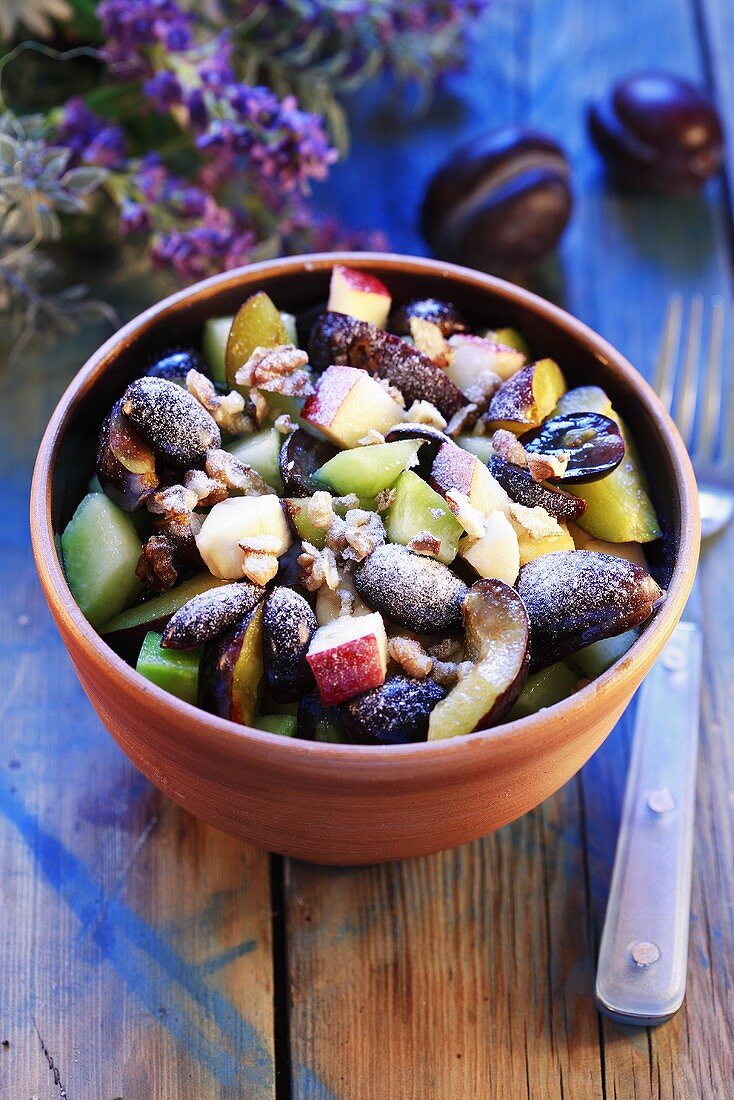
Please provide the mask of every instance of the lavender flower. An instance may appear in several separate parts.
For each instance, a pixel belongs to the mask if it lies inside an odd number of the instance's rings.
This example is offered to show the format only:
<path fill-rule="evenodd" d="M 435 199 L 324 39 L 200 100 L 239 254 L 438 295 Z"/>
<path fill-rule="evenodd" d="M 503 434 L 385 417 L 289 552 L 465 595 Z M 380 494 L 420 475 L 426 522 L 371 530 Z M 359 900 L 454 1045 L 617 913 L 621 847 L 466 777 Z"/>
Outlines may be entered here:
<path fill-rule="evenodd" d="M 175 0 L 103 0 L 97 9 L 105 42 L 103 55 L 112 69 L 127 76 L 151 73 L 151 64 L 147 51 L 157 45 L 167 51 L 178 52 L 190 49 L 193 45 L 192 16 L 182 10 Z"/>
<path fill-rule="evenodd" d="M 88 164 L 110 169 L 118 168 L 125 158 L 126 144 L 123 132 L 119 126 L 111 125 L 90 109 L 80 97 L 75 97 L 66 102 L 64 109 L 62 119 L 56 133 L 56 141 L 70 150 L 70 165 Z"/>

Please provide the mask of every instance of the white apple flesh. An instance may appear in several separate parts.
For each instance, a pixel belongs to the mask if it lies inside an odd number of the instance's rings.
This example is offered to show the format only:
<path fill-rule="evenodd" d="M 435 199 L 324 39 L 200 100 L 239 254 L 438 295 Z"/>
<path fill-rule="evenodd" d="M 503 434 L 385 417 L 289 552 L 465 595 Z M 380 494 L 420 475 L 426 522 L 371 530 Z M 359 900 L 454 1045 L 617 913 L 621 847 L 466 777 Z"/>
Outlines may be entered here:
<path fill-rule="evenodd" d="M 520 554 L 518 537 L 511 523 L 504 513 L 498 510 L 486 517 L 484 536 L 476 540 L 465 538 L 459 544 L 459 552 L 466 562 L 474 568 L 480 577 L 499 579 L 509 585 L 514 585 L 520 569 Z"/>
<path fill-rule="evenodd" d="M 374 276 L 340 265 L 333 265 L 327 310 L 342 313 L 363 321 L 371 322 L 382 328 L 386 325 L 392 302 L 390 293 L 384 284 Z"/>
<path fill-rule="evenodd" d="M 439 449 L 434 460 L 429 480 L 433 488 L 445 497 L 451 489 L 456 489 L 467 497 L 474 508 L 487 515 L 496 510 L 507 513 L 510 502 L 510 498 L 484 464 L 474 455 L 453 443 L 444 443 Z"/>
<path fill-rule="evenodd" d="M 244 553 L 239 544 L 257 539 L 267 539 L 266 550 L 279 558 L 292 544 L 292 537 L 278 498 L 275 494 L 249 497 L 232 497 L 216 504 L 207 515 L 196 538 L 197 547 L 206 566 L 214 576 L 224 579 L 238 580 L 243 578 Z"/>
<path fill-rule="evenodd" d="M 363 370 L 346 366 L 332 365 L 321 375 L 314 394 L 308 399 L 301 413 L 303 419 L 317 428 L 334 444 L 343 448 L 355 448 L 372 428 L 384 435 L 389 429 L 403 420 L 403 409 L 387 392 L 383 386 Z"/>

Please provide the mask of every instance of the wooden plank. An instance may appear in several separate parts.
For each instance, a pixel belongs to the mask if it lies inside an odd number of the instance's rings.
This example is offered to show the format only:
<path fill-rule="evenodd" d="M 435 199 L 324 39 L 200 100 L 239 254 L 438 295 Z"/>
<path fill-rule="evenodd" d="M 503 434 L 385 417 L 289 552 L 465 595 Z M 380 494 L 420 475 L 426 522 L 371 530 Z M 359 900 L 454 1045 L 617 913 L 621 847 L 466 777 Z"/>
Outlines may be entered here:
<path fill-rule="evenodd" d="M 27 530 L 27 490 L 36 444 L 59 391 L 103 332 L 58 347 L 23 357 L 22 368 L 10 365 L 0 380 L 3 444 L 0 461 L 3 494 L 0 660 L 4 675 L 0 769 L 0 889 L 3 905 L 0 1095 L 78 1100 L 213 1098 L 273 1097 L 274 1088 L 269 858 L 195 821 L 165 799 L 135 771 L 102 728 L 85 699 L 47 611 L 35 576 Z"/>
<path fill-rule="evenodd" d="M 663 1029 L 625 1031 L 596 1016 L 592 998 L 595 951 L 608 888 L 627 762 L 631 721 L 627 715 L 579 778 L 527 818 L 466 849 L 400 865 L 338 872 L 291 864 L 287 867 L 288 955 L 291 968 L 294 1096 L 321 1098 L 325 1086 L 337 1097 L 502 1095 L 535 1097 L 666 1096 L 723 1095 L 731 1073 L 729 1049 L 731 965 L 722 966 L 722 951 L 731 945 L 731 882 L 724 883 L 727 847 L 717 861 L 713 837 L 731 833 L 731 749 L 717 740 L 712 767 L 704 754 L 689 994 L 685 1012 Z M 363 222 L 385 225 L 397 250 L 424 252 L 415 214 L 426 179 L 452 146 L 487 126 L 523 120 L 557 135 L 570 152 L 577 196 L 574 218 L 558 256 L 535 277 L 535 286 L 592 324 L 650 375 L 669 293 L 726 292 L 730 285 L 721 187 L 713 183 L 702 198 L 686 203 L 620 197 L 610 191 L 585 132 L 584 105 L 613 79 L 649 64 L 651 49 L 674 70 L 701 76 L 693 14 L 684 0 L 641 7 L 630 0 L 584 5 L 575 0 L 523 6 L 497 1 L 484 27 L 469 68 L 422 123 L 406 119 L 364 95 L 358 106 L 353 154 L 327 192 L 329 202 L 354 224 L 353 195 L 358 191 Z M 731 642 L 720 645 L 728 625 L 710 591 L 725 579 L 707 562 L 708 615 L 717 621 L 715 695 L 708 691 L 704 714 L 730 714 Z"/>

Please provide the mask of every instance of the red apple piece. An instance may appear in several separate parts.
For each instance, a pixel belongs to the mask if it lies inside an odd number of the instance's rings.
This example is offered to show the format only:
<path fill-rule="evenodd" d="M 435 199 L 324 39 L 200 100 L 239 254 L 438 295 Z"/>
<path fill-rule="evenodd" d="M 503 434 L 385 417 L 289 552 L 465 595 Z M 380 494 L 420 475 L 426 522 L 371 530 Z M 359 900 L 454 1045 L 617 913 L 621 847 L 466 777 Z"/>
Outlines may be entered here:
<path fill-rule="evenodd" d="M 386 325 L 392 301 L 390 293 L 385 285 L 374 276 L 336 263 L 332 270 L 327 310 L 349 315 L 359 320 L 370 322 L 382 328 Z"/>
<path fill-rule="evenodd" d="M 403 409 L 387 392 L 381 384 L 362 370 L 347 366 L 332 365 L 319 378 L 315 393 L 307 400 L 301 414 L 302 419 L 316 427 L 333 443 L 339 447 L 350 448 L 355 447 L 371 428 L 383 434 L 403 419 Z"/>
<path fill-rule="evenodd" d="M 472 506 L 484 514 L 488 514 L 497 509 L 507 512 L 511 500 L 505 491 L 478 457 L 465 450 L 452 442 L 446 442 L 439 448 L 433 463 L 429 480 L 432 487 L 445 497 L 450 490 L 457 490 L 468 498 Z"/>
<path fill-rule="evenodd" d="M 379 613 L 357 616 L 343 616 L 319 628 L 313 635 L 306 658 L 314 675 L 322 701 L 327 706 L 342 702 L 372 688 L 382 685 L 385 679 L 387 663 L 387 639 L 382 618 Z"/>

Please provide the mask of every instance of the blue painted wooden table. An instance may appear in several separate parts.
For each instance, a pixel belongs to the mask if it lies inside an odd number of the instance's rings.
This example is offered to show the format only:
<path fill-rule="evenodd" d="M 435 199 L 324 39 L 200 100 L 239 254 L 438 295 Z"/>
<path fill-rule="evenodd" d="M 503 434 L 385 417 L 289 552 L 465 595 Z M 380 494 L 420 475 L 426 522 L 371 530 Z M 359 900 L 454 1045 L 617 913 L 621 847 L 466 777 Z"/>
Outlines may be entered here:
<path fill-rule="evenodd" d="M 28 481 L 38 439 L 60 391 L 103 333 L 101 329 L 6 365 L 0 374 L 2 522 L 0 825 L 0 1096 L 9 1100 L 232 1100 L 236 1098 L 439 1098 L 729 1098 L 734 1096 L 734 669 L 732 620 L 734 529 L 707 548 L 702 567 L 706 620 L 706 670 L 688 997 L 678 1017 L 659 1030 L 625 1030 L 596 1016 L 592 995 L 596 949 L 610 875 L 631 729 L 626 717 L 579 776 L 531 815 L 468 848 L 393 866 L 330 871 L 268 857 L 192 820 L 135 773 L 92 714 L 46 611 L 32 565 L 27 528 Z M 383 226 L 397 251 L 423 252 L 415 222 L 425 181 L 451 145 L 487 126 L 513 121 L 537 125 L 562 139 L 574 164 L 575 215 L 558 255 L 535 277 L 535 287 L 596 327 L 650 376 L 668 297 L 674 291 L 732 298 L 732 204 L 722 180 L 687 202 L 621 198 L 608 189 L 584 130 L 583 105 L 615 77 L 644 66 L 667 67 L 710 84 L 732 129 L 734 81 L 726 47 L 734 42 L 734 10 L 728 0 L 601 0 L 591 5 L 578 0 L 499 0 L 479 30 L 470 66 L 437 97 L 427 117 L 410 116 L 394 99 L 363 95 L 353 105 L 355 150 L 321 194 L 353 226 Z M 125 315 L 136 311 L 155 290 L 122 272 L 107 276 L 107 290 Z"/>

